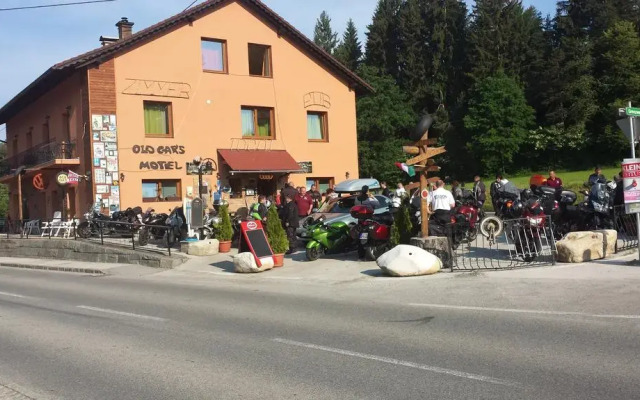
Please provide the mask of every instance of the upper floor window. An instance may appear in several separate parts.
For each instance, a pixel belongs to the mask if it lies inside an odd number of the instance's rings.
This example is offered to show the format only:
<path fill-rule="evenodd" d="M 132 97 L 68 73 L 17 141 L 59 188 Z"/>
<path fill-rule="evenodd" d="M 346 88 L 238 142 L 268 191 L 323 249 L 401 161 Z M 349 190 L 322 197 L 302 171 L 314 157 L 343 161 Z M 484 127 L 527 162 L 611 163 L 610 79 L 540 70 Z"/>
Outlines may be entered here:
<path fill-rule="evenodd" d="M 172 120 L 172 108 L 171 103 L 162 102 L 144 101 L 144 112 L 145 136 L 165 137 L 173 137 Z"/>
<path fill-rule="evenodd" d="M 247 107 L 242 107 L 241 111 L 242 129 L 242 137 L 250 137 L 267 139 L 271 139 L 275 138 L 274 114 L 274 110 L 271 108 Z"/>
<path fill-rule="evenodd" d="M 202 67 L 204 71 L 227 73 L 228 71 L 227 66 L 226 41 L 211 39 L 201 39 Z"/>
<path fill-rule="evenodd" d="M 328 141 L 328 133 L 327 112 L 307 112 L 307 135 L 309 141 Z"/>
<path fill-rule="evenodd" d="M 271 46 L 252 44 L 248 44 L 249 66 L 249 74 L 253 76 L 272 77 Z"/>

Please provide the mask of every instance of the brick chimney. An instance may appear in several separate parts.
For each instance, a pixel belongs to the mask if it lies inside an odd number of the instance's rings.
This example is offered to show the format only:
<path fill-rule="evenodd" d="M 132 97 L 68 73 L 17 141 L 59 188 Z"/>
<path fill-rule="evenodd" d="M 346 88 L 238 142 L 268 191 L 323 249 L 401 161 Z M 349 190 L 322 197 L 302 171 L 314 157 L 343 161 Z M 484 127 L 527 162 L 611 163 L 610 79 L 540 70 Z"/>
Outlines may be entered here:
<path fill-rule="evenodd" d="M 131 36 L 132 34 L 132 28 L 134 24 L 133 22 L 129 22 L 127 18 L 126 17 L 122 17 L 120 21 L 116 24 L 116 27 L 118 27 L 119 37 L 120 40 L 125 39 Z"/>

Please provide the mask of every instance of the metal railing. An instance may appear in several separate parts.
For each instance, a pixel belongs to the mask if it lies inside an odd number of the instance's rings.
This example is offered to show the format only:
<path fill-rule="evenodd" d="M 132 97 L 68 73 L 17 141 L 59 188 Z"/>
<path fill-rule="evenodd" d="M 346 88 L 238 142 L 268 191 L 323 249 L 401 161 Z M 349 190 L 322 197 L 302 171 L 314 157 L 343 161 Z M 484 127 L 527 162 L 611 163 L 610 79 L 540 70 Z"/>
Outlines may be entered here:
<path fill-rule="evenodd" d="M 105 221 L 93 221 L 89 237 L 81 238 L 78 232 L 82 225 L 78 220 L 64 221 L 59 219 L 45 220 L 36 219 L 26 220 L 18 220 L 0 219 L 0 234 L 5 235 L 7 239 L 16 238 L 22 239 L 39 238 L 59 238 L 71 240 L 86 240 L 102 244 L 130 246 L 133 250 L 137 248 L 146 247 L 146 244 L 136 243 L 136 238 L 140 239 L 140 231 L 145 230 L 145 235 L 150 235 L 151 229 L 163 232 L 161 248 L 166 248 L 170 257 L 172 244 L 167 231 L 172 227 L 161 225 L 144 225 L 137 223 L 103 220 Z"/>
<path fill-rule="evenodd" d="M 464 232 L 469 228 L 460 224 L 445 226 L 449 244 L 448 260 L 444 262 L 452 270 L 469 271 L 486 269 L 490 270 L 549 265 L 554 265 L 557 251 L 550 217 L 546 216 L 544 225 L 537 227 L 531 225 L 527 219 L 504 220 L 504 230 L 498 235 L 491 237 L 484 236 L 478 231 L 469 235 L 460 236 L 456 237 L 456 230 Z"/>
<path fill-rule="evenodd" d="M 618 205 L 613 207 L 613 220 L 615 228 L 618 233 L 617 250 L 627 250 L 639 247 L 638 246 L 638 238 L 637 223 L 635 214 L 627 214 L 625 210 L 625 205 Z"/>
<path fill-rule="evenodd" d="M 50 142 L 38 145 L 10 157 L 0 160 L 0 176 L 8 175 L 14 170 L 21 166 L 32 167 L 58 159 L 71 159 L 76 158 L 76 143 L 61 141 L 63 142 L 52 141 Z"/>

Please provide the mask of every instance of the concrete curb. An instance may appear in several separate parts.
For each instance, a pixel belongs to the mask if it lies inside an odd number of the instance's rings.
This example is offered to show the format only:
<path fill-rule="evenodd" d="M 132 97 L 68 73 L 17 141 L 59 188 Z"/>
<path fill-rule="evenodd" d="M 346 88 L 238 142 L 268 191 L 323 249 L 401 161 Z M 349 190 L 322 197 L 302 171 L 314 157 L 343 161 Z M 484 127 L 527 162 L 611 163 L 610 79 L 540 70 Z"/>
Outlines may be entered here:
<path fill-rule="evenodd" d="M 63 267 L 58 266 L 42 265 L 31 265 L 15 263 L 9 263 L 1 262 L 0 267 L 5 267 L 25 269 L 40 270 L 76 273 L 98 275 L 107 275 L 104 271 L 92 268 Z"/>

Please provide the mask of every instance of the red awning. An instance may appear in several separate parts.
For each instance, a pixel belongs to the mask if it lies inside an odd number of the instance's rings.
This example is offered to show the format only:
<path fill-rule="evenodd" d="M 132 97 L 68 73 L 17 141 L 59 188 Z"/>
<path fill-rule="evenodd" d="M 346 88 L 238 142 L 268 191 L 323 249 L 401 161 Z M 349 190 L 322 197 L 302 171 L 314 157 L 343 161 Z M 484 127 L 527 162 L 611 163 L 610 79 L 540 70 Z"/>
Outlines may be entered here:
<path fill-rule="evenodd" d="M 299 165 L 287 151 L 283 150 L 236 150 L 225 149 L 218 150 L 219 154 L 229 166 L 230 170 L 237 173 L 280 173 L 303 172 Z"/>

